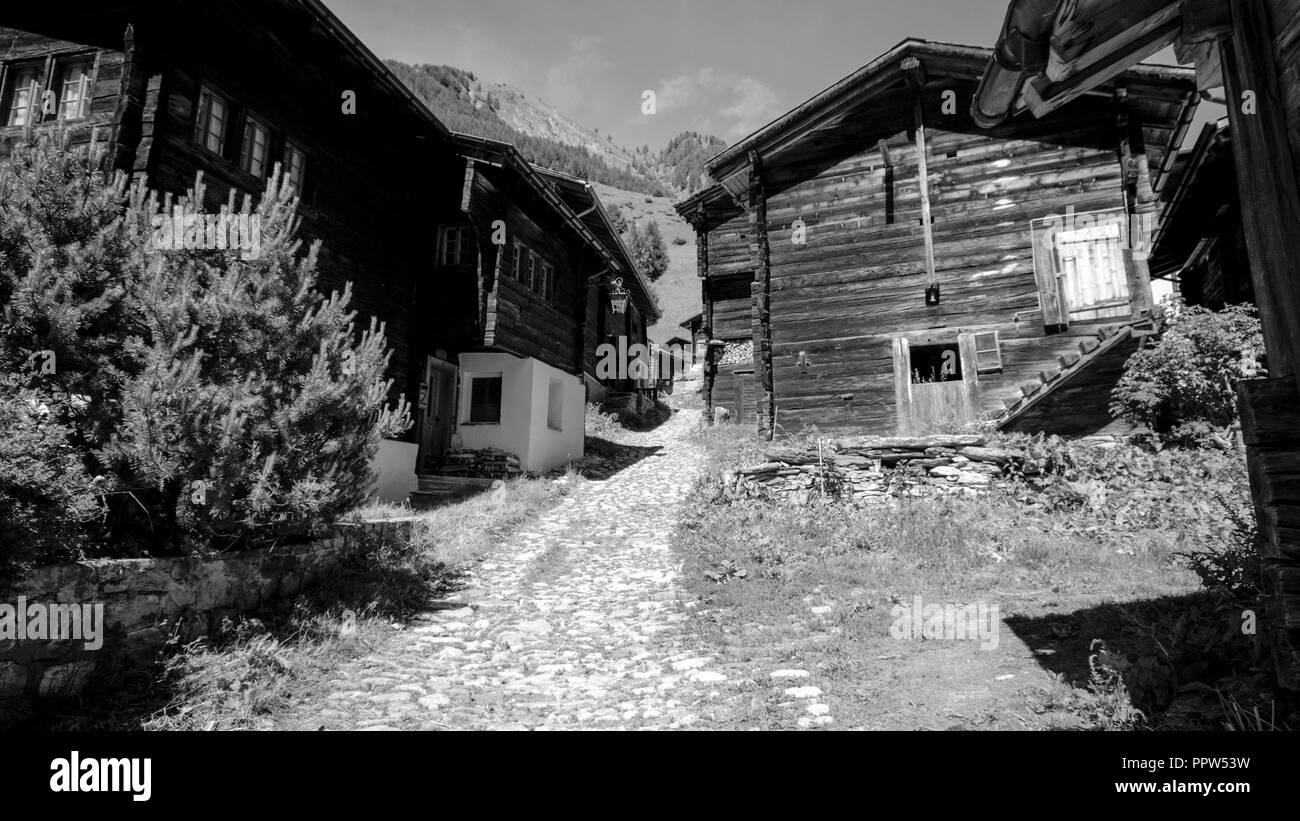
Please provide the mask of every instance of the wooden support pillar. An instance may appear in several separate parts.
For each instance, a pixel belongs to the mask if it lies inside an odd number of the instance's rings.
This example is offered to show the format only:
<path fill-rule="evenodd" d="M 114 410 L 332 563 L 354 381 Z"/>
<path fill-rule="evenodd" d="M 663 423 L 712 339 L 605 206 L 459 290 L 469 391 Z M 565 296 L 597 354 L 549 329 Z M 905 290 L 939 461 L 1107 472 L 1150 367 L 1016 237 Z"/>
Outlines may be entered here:
<path fill-rule="evenodd" d="M 1296 380 L 1292 378 L 1243 381 L 1236 386 L 1242 415 L 1242 434 L 1247 450 L 1248 468 L 1260 539 L 1262 602 L 1265 616 L 1261 621 L 1276 666 L 1279 685 L 1290 690 L 1300 691 L 1300 400 Z"/>
<path fill-rule="evenodd" d="M 1123 229 L 1123 254 L 1133 319 L 1139 318 L 1152 309 L 1149 265 L 1145 256 L 1138 257 L 1136 245 L 1141 236 L 1141 219 L 1144 205 L 1142 195 L 1143 187 L 1150 194 L 1149 171 L 1140 124 L 1130 117 L 1127 88 L 1120 86 L 1114 93 L 1119 140 L 1117 150 L 1122 173 L 1124 209 L 1126 223 Z"/>
<path fill-rule="evenodd" d="M 751 287 L 753 314 L 754 367 L 758 397 L 757 426 L 760 437 L 768 441 L 773 440 L 775 419 L 770 312 L 770 246 L 768 236 L 766 193 L 763 180 L 763 168 L 756 151 L 749 151 L 750 177 L 749 197 L 751 230 L 754 238 L 750 248 L 756 277 Z"/>
<path fill-rule="evenodd" d="M 1300 206 L 1300 191 L 1288 136 L 1287 114 L 1274 55 L 1267 5 L 1257 0 L 1230 0 L 1232 36 L 1219 42 L 1220 60 L 1226 87 L 1244 229 L 1256 299 L 1259 307 L 1271 379 L 1242 382 L 1237 388 L 1264 567 L 1264 609 L 1270 648 L 1277 665 L 1280 685 L 1300 691 L 1300 507 L 1300 401 L 1295 378 L 1300 357 Z"/>
<path fill-rule="evenodd" d="M 1243 220 L 1256 296 L 1264 332 L 1270 377 L 1295 376 L 1300 358 L 1300 238 L 1300 198 L 1288 134 L 1287 116 L 1272 48 L 1272 37 L 1265 4 L 1255 0 L 1231 0 L 1234 31 L 1232 38 L 1220 42 L 1221 60 L 1226 86 Z M 1246 113 L 1247 97 L 1253 101 L 1253 113 Z"/>
<path fill-rule="evenodd" d="M 694 221 L 697 241 L 697 273 L 701 282 L 701 302 L 702 312 L 700 333 L 704 336 L 703 389 L 704 418 L 707 424 L 712 425 L 714 421 L 713 393 L 716 371 L 714 360 L 714 347 L 711 343 L 713 331 L 713 306 L 709 286 L 709 232 L 706 218 L 702 215 Z M 698 345 L 698 340 L 693 339 L 692 343 Z"/>

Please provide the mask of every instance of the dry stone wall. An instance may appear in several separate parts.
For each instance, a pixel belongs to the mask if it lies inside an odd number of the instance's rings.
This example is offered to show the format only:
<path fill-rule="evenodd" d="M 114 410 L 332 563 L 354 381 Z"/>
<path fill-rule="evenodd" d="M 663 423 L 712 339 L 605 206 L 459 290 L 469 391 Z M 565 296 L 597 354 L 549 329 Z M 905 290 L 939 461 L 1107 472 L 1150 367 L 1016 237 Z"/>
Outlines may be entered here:
<path fill-rule="evenodd" d="M 723 475 L 724 491 L 732 497 L 766 498 L 803 504 L 822 494 L 865 500 L 889 496 L 952 493 L 976 494 L 995 485 L 1011 483 L 1011 475 L 1034 475 L 1038 468 L 1021 453 L 989 446 L 986 436 L 964 436 L 896 437 L 857 437 L 822 442 L 804 449 L 775 449 L 764 453 L 766 462 Z"/>
<path fill-rule="evenodd" d="M 308 589 L 339 564 L 379 540 L 403 538 L 410 523 L 401 520 L 337 526 L 333 536 L 312 543 L 204 557 L 99 560 L 34 568 L 0 592 L 0 725 L 27 712 L 36 700 L 78 695 L 94 682 L 110 680 L 128 669 L 151 664 L 171 636 L 186 640 L 212 632 L 224 618 L 250 612 Z M 57 630 L 55 621 L 67 623 L 76 607 L 80 638 L 55 640 L 71 632 Z M 86 635 L 94 628 L 99 605 L 98 637 Z"/>

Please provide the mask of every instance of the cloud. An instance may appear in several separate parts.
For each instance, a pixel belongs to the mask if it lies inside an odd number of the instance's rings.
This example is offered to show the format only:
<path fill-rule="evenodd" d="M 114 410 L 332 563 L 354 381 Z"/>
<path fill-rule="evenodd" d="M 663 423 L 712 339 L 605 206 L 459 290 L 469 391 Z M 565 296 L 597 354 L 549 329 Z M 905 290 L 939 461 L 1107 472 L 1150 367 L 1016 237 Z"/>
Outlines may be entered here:
<path fill-rule="evenodd" d="M 545 73 L 545 100 L 563 111 L 576 109 L 586 102 L 594 80 L 615 65 L 604 55 L 600 38 L 589 36 L 579 36 L 572 39 L 565 59 L 547 69 Z"/>
<path fill-rule="evenodd" d="M 706 65 L 692 73 L 688 72 L 660 81 L 656 90 L 657 112 L 677 112 L 689 115 L 695 129 L 716 134 L 730 141 L 745 137 L 786 110 L 776 91 L 762 81 L 746 75 L 721 72 Z"/>

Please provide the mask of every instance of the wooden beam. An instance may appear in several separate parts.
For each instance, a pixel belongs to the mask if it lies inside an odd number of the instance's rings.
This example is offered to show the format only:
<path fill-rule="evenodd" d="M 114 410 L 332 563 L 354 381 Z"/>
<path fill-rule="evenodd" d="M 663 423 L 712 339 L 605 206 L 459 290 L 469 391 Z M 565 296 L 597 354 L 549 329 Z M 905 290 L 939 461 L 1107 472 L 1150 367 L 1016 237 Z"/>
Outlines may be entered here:
<path fill-rule="evenodd" d="M 1037 118 L 1041 118 L 1064 105 L 1090 92 L 1121 75 L 1132 66 L 1145 60 L 1174 42 L 1181 29 L 1181 21 L 1176 17 L 1160 28 L 1156 28 L 1137 40 L 1055 83 L 1043 75 L 1026 84 L 1022 94 L 1023 103 Z"/>
<path fill-rule="evenodd" d="M 1287 113 L 1272 49 L 1272 38 L 1265 5 L 1254 0 L 1231 0 L 1234 28 L 1233 37 L 1220 43 L 1244 228 L 1254 288 L 1263 327 L 1270 377 L 1295 376 L 1300 359 L 1300 241 L 1300 192 L 1288 137 Z M 1246 107 L 1246 97 L 1253 97 L 1253 110 Z"/>
<path fill-rule="evenodd" d="M 1121 86 L 1115 90 L 1116 124 L 1118 139 L 1118 155 L 1121 168 L 1126 222 L 1123 232 L 1125 240 L 1122 250 L 1133 318 L 1139 318 L 1152 307 L 1149 266 L 1146 259 L 1138 259 L 1135 249 L 1135 231 L 1139 225 L 1140 209 L 1139 189 L 1144 173 L 1149 174 L 1145 160 L 1141 123 L 1131 114 L 1127 88 Z"/>
<path fill-rule="evenodd" d="M 918 180 L 921 197 L 922 219 L 927 277 L 927 282 L 931 285 L 937 284 L 937 271 L 932 219 L 932 208 L 928 169 L 928 149 L 924 116 L 923 86 L 924 82 L 924 70 L 917 58 L 909 57 L 902 62 L 901 69 L 913 92 L 913 118 L 915 133 L 915 142 L 918 160 Z"/>
<path fill-rule="evenodd" d="M 759 436 L 770 442 L 774 435 L 775 398 L 773 381 L 770 307 L 770 247 L 767 222 L 767 202 L 762 163 L 757 152 L 750 150 L 749 155 L 750 181 L 749 194 L 751 228 L 754 238 L 750 249 L 756 277 L 751 287 L 754 325 L 753 332 L 756 389 L 759 393 L 757 419 Z"/>
<path fill-rule="evenodd" d="M 713 318 L 713 305 L 709 285 L 709 232 L 703 218 L 696 224 L 697 248 L 697 273 L 701 282 L 701 331 L 704 336 L 705 346 L 703 368 L 703 391 L 704 415 L 706 424 L 712 425 L 714 421 L 713 392 L 716 370 L 714 363 L 714 348 L 712 344 Z M 692 344 L 698 344 L 698 340 L 692 338 Z"/>

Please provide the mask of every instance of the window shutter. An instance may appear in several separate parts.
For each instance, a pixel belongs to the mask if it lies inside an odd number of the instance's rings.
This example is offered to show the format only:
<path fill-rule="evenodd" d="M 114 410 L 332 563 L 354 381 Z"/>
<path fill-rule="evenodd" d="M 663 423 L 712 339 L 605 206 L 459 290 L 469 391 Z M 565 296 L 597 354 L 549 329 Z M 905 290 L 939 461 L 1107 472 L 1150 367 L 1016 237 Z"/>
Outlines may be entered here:
<path fill-rule="evenodd" d="M 1044 325 L 1048 327 L 1059 326 L 1068 326 L 1068 309 L 1062 297 L 1058 280 L 1054 252 L 1056 226 L 1049 221 L 1033 226 L 1031 234 L 1035 271 Z"/>

